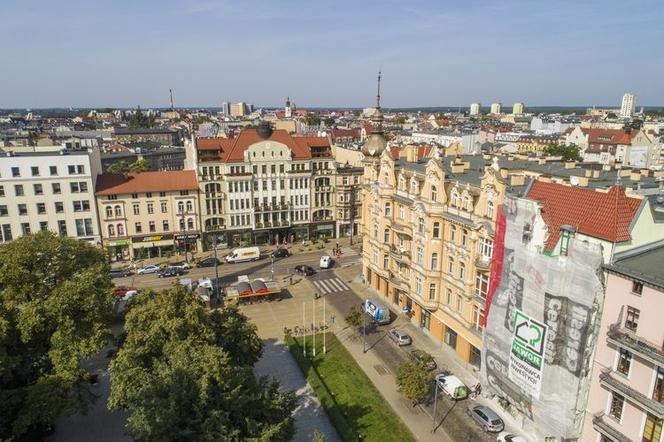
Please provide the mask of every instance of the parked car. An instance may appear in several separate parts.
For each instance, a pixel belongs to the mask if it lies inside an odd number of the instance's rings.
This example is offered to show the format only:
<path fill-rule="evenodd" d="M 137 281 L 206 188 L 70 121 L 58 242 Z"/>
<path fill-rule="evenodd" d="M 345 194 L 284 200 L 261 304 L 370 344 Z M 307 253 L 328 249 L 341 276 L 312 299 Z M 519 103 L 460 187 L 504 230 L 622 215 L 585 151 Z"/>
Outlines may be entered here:
<path fill-rule="evenodd" d="M 111 278 L 115 278 L 126 277 L 132 275 L 132 274 L 131 270 L 127 269 L 111 269 L 110 272 L 110 276 Z"/>
<path fill-rule="evenodd" d="M 488 407 L 482 405 L 468 406 L 467 412 L 474 420 L 488 432 L 501 432 L 504 428 L 504 424 L 501 418 L 492 410 Z"/>
<path fill-rule="evenodd" d="M 446 394 L 453 400 L 459 400 L 464 399 L 468 397 L 469 391 L 468 387 L 456 376 L 445 373 L 440 373 L 435 376 L 435 381 L 442 390 Z"/>
<path fill-rule="evenodd" d="M 183 262 L 176 262 L 171 264 L 170 267 L 180 268 L 182 271 L 188 270 L 192 267 L 191 266 L 188 262 L 181 261 Z"/>
<path fill-rule="evenodd" d="M 271 253 L 271 257 L 274 258 L 282 258 L 290 256 L 291 254 L 289 250 L 284 248 L 280 248 Z"/>
<path fill-rule="evenodd" d="M 397 346 L 402 346 L 411 345 L 412 341 L 411 337 L 404 332 L 395 328 L 388 331 L 388 336 L 394 341 Z"/>
<path fill-rule="evenodd" d="M 331 257 L 327 255 L 323 255 L 320 259 L 319 265 L 321 269 L 327 269 L 331 267 L 332 265 L 332 259 Z"/>
<path fill-rule="evenodd" d="M 512 434 L 505 431 L 501 431 L 497 438 L 497 441 L 502 442 L 528 442 L 528 440 L 524 437 Z"/>
<path fill-rule="evenodd" d="M 132 290 L 136 290 L 134 287 L 120 286 L 114 288 L 114 296 L 119 297 L 123 297 L 127 292 Z"/>
<path fill-rule="evenodd" d="M 255 261 L 260 259 L 260 251 L 259 247 L 247 247 L 234 249 L 230 254 L 225 257 L 226 261 L 229 263 L 237 263 L 251 261 Z"/>
<path fill-rule="evenodd" d="M 412 360 L 430 370 L 434 370 L 438 367 L 433 357 L 429 354 L 423 351 L 418 349 L 419 350 L 414 350 L 409 353 L 409 356 Z"/>
<path fill-rule="evenodd" d="M 294 270 L 295 272 L 306 276 L 310 276 L 314 274 L 315 274 L 315 270 L 310 266 L 302 264 L 294 266 Z"/>
<path fill-rule="evenodd" d="M 179 276 L 184 273 L 180 268 L 176 267 L 169 267 L 159 272 L 159 276 L 160 278 L 171 277 Z"/>
<path fill-rule="evenodd" d="M 220 262 L 217 258 L 211 257 L 209 258 L 203 259 L 199 261 L 198 260 L 197 266 L 200 267 L 213 267 L 216 265 L 221 265 L 221 260 Z"/>
<path fill-rule="evenodd" d="M 133 289 L 128 291 L 122 296 L 121 300 L 123 301 L 127 301 L 133 298 L 134 296 L 138 295 L 139 291 L 138 289 Z"/>
<path fill-rule="evenodd" d="M 139 275 L 146 274 L 155 273 L 159 271 L 160 267 L 156 265 L 148 265 L 138 270 L 137 274 Z"/>

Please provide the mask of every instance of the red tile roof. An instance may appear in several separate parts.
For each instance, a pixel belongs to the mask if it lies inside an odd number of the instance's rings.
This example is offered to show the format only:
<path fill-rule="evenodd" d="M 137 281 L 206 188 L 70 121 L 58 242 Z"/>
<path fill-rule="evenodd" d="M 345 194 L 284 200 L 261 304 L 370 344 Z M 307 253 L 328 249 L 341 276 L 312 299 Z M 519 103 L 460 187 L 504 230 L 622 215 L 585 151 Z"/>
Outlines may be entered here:
<path fill-rule="evenodd" d="M 556 246 L 560 235 L 560 227 L 567 224 L 575 228 L 577 232 L 597 238 L 613 242 L 627 241 L 631 239 L 629 228 L 641 204 L 641 199 L 626 196 L 623 188 L 619 186 L 612 186 L 607 193 L 587 189 L 540 181 L 534 182 L 527 194 L 527 198 L 538 201 L 542 204 L 542 216 L 548 227 L 549 235 L 545 245 L 545 250 L 550 251 Z"/>
<path fill-rule="evenodd" d="M 96 190 L 96 195 L 123 194 L 145 192 L 162 192 L 186 190 L 195 190 L 198 188 L 196 176 L 196 172 L 192 170 L 183 170 L 179 171 L 166 171 L 144 172 L 123 174 L 121 173 L 106 173 L 98 176 Z"/>

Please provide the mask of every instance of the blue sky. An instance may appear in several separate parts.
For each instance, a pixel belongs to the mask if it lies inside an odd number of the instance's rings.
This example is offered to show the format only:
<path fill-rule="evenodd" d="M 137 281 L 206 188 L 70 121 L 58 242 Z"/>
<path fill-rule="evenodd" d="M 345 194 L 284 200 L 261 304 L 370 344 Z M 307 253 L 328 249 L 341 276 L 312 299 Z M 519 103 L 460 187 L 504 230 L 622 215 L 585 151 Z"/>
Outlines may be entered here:
<path fill-rule="evenodd" d="M 376 70 L 383 67 L 383 104 L 387 107 L 424 106 L 466 106 L 474 100 L 482 103 L 523 101 L 528 105 L 617 105 L 625 91 L 637 94 L 637 105 L 664 105 L 664 1 L 451 1 L 137 0 L 91 1 L 65 0 L 2 0 L 1 17 L 0 107 L 168 106 L 168 89 L 173 88 L 176 106 L 219 106 L 222 101 L 244 101 L 266 106 L 281 105 L 288 94 L 298 106 L 369 106 L 374 102 Z"/>

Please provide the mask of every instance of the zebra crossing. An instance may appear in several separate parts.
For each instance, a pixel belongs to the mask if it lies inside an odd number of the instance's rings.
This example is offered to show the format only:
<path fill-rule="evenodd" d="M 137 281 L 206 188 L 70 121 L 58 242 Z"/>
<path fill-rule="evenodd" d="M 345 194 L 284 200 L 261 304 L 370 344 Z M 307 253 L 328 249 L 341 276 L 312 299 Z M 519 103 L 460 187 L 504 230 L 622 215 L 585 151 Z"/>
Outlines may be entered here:
<path fill-rule="evenodd" d="M 322 296 L 323 295 L 330 293 L 347 291 L 349 288 L 339 277 L 335 277 L 333 278 L 316 280 L 312 281 L 313 284 Z"/>

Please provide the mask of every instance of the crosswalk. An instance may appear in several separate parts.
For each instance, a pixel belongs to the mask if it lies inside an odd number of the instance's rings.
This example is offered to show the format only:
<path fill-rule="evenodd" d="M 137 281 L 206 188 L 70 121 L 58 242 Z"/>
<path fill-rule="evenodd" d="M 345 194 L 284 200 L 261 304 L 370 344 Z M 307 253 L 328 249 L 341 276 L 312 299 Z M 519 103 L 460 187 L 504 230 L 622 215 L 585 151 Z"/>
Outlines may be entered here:
<path fill-rule="evenodd" d="M 312 281 L 314 285 L 321 295 L 337 292 L 341 292 L 349 290 L 348 286 L 338 277 L 333 277 L 335 278 L 316 280 Z"/>

